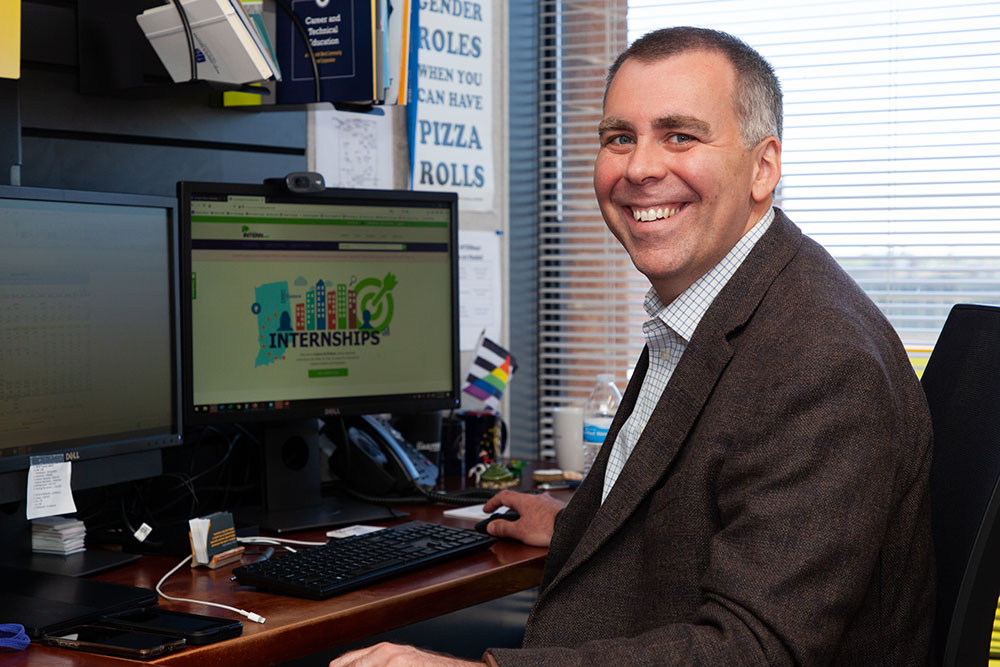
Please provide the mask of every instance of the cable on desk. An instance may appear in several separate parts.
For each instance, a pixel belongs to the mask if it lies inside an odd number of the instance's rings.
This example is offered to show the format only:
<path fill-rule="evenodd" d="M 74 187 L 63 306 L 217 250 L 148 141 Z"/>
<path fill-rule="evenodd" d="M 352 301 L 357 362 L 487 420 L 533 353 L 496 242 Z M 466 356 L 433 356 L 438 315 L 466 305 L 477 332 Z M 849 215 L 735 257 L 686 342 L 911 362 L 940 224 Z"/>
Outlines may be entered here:
<path fill-rule="evenodd" d="M 245 537 L 237 537 L 237 541 L 242 544 L 262 545 L 272 545 L 281 546 L 290 551 L 295 552 L 295 549 L 286 545 L 309 546 L 322 546 L 327 542 L 321 542 L 294 540 L 283 538 L 278 538 L 267 536 L 247 536 Z"/>
<path fill-rule="evenodd" d="M 220 608 L 234 612 L 246 617 L 250 620 L 261 624 L 265 623 L 266 618 L 255 613 L 219 603 L 193 599 L 170 596 L 162 592 L 161 587 L 167 578 L 173 574 L 181 567 L 186 564 L 192 559 L 192 555 L 188 555 L 160 579 L 155 588 L 156 591 L 159 595 L 168 600 L 186 602 L 210 606 Z"/>
<path fill-rule="evenodd" d="M 168 600 L 186 602 L 216 607 L 231 611 L 242 615 L 255 622 L 263 624 L 266 619 L 258 614 L 219 603 L 193 599 L 169 596 L 162 591 L 161 587 L 166 580 L 180 568 L 191 560 L 192 556 L 188 555 L 160 579 L 155 588 L 157 594 Z M 279 545 L 294 553 L 295 549 L 287 545 L 308 546 L 322 546 L 325 542 L 294 540 L 283 538 L 276 538 L 268 536 L 237 537 L 238 542 L 246 544 L 256 544 Z"/>

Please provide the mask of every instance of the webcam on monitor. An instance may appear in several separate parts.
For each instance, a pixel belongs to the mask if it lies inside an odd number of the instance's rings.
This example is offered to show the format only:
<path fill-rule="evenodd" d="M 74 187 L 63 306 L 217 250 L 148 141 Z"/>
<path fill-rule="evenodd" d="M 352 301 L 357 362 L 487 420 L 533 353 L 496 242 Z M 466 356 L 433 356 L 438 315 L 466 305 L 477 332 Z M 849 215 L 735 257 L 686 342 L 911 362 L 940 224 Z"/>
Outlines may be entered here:
<path fill-rule="evenodd" d="M 290 192 L 297 193 L 315 193 L 322 192 L 326 189 L 324 178 L 321 173 L 313 172 L 291 172 L 282 179 L 278 178 L 265 179 L 265 183 L 284 185 Z"/>

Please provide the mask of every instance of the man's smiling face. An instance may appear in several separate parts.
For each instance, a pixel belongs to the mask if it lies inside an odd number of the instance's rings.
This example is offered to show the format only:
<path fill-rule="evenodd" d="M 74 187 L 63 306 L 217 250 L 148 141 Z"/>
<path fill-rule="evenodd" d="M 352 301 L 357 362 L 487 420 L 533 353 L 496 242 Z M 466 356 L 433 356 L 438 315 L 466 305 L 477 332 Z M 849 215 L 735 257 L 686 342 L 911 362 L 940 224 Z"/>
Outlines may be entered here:
<path fill-rule="evenodd" d="M 780 146 L 776 139 L 767 139 L 753 148 L 745 147 L 734 102 L 736 72 L 726 57 L 716 51 L 687 51 L 653 63 L 627 59 L 617 72 L 607 92 L 594 173 L 595 191 L 607 226 L 627 250 L 637 269 L 647 276 L 666 304 L 712 268 L 768 210 L 771 192 L 780 175 Z"/>

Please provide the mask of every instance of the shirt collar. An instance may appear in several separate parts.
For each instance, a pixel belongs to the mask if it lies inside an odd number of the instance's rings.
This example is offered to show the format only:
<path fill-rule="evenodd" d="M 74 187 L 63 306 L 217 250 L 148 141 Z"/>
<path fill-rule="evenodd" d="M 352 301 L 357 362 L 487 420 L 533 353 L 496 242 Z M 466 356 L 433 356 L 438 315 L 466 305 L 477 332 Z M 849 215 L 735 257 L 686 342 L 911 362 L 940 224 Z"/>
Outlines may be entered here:
<path fill-rule="evenodd" d="M 759 239 L 767 231 L 775 216 L 774 208 L 770 207 L 763 217 L 757 222 L 715 266 L 691 285 L 669 304 L 664 304 L 652 286 L 647 292 L 643 306 L 650 317 L 659 319 L 685 341 L 689 341 L 702 317 L 718 294 L 746 258 Z"/>

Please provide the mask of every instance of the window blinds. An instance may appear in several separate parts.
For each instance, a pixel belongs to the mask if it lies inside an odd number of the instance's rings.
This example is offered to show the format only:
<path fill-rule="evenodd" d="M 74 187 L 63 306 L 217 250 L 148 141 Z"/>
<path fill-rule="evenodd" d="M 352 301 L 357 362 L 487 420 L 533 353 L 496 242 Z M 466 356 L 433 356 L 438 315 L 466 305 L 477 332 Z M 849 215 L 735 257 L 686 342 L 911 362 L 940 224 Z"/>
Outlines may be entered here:
<path fill-rule="evenodd" d="M 827 247 L 891 319 L 920 372 L 951 306 L 959 302 L 1000 303 L 1000 70 L 1000 5 L 993 1 L 869 0 L 820 3 L 702 0 L 687 2 L 585 0 L 545 3 L 542 10 L 540 110 L 539 371 L 543 446 L 549 444 L 551 406 L 584 401 L 597 372 L 613 372 L 622 387 L 641 348 L 642 297 L 648 285 L 604 226 L 592 191 L 591 176 L 606 68 L 624 45 L 652 29 L 674 25 L 695 25 L 725 30 L 747 41 L 775 66 L 785 94 L 783 175 L 776 202 L 806 233 Z"/>

